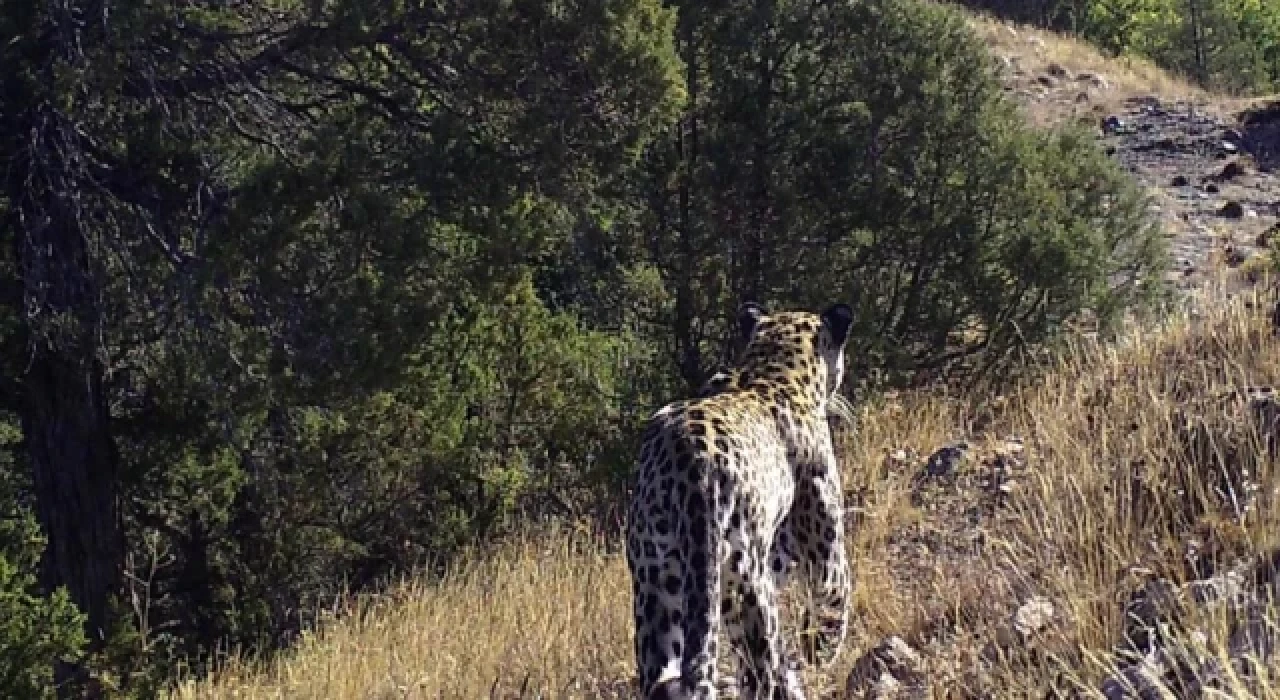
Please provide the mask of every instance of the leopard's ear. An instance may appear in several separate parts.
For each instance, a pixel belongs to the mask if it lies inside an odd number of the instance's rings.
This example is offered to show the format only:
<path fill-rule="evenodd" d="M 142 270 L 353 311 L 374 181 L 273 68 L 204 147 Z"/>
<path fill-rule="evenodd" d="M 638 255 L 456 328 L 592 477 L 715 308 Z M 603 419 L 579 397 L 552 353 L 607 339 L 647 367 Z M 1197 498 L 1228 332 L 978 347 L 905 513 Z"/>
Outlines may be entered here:
<path fill-rule="evenodd" d="M 829 307 L 821 316 L 823 325 L 830 333 L 833 340 L 837 346 L 843 347 L 848 338 L 850 328 L 853 322 L 853 312 L 850 306 L 846 304 L 840 303 Z"/>
<path fill-rule="evenodd" d="M 740 336 L 743 343 L 749 343 L 756 329 L 760 322 L 767 314 L 766 310 L 759 304 L 752 302 L 745 302 L 739 309 L 737 315 Z"/>

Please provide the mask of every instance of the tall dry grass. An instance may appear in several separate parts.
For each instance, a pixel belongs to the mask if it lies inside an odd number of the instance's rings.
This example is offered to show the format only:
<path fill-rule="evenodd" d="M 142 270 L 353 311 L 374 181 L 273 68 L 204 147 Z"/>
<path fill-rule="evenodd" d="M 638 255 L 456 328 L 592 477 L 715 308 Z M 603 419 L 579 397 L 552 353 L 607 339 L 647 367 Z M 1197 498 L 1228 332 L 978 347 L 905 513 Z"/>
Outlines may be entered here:
<path fill-rule="evenodd" d="M 630 665 L 630 585 L 624 561 L 573 535 L 547 534 L 506 543 L 489 551 L 467 556 L 435 584 L 408 581 L 384 595 L 356 598 L 336 621 L 307 633 L 296 647 L 276 663 L 264 665 L 233 656 L 211 680 L 181 683 L 172 695 L 176 698 L 313 699 L 547 697 L 603 697 L 613 692 L 611 685 L 628 676 Z"/>
<path fill-rule="evenodd" d="M 1113 662 L 1111 651 L 1121 640 L 1123 599 L 1154 575 L 1184 580 L 1268 550 L 1280 535 L 1275 475 L 1249 419 L 1241 391 L 1248 386 L 1280 383 L 1280 346 L 1256 298 L 1209 298 L 1195 310 L 1147 327 L 1134 327 L 1115 343 L 1080 340 L 1044 367 L 1038 379 L 1004 396 L 955 396 L 934 392 L 880 398 L 861 409 L 856 435 L 846 440 L 845 479 L 852 510 L 850 552 L 858 579 L 850 643 L 836 668 L 806 678 L 817 697 L 841 697 L 844 675 L 857 655 L 888 634 L 900 634 L 925 654 L 933 697 L 1044 697 L 1073 688 L 1089 698 Z M 526 538 L 471 556 L 434 584 L 407 582 L 388 595 L 354 600 L 347 615 L 308 634 L 295 649 L 268 666 L 233 657 L 211 678 L 179 684 L 173 698 L 628 698 L 633 677 L 629 581 L 616 541 L 603 543 L 555 533 Z M 970 440 L 971 455 L 947 481 L 922 486 L 918 470 L 929 451 L 960 436 Z M 1031 640 L 1010 633 L 1010 615 L 1034 595 L 1051 600 L 1056 611 L 1051 626 Z M 1208 653 L 1224 654 L 1227 624 L 1199 620 L 1203 634 L 1190 638 Z M 1006 490 L 992 489 L 994 463 L 1011 451 L 1010 435 L 1023 440 L 1015 465 L 1006 469 Z"/>
<path fill-rule="evenodd" d="M 1083 39 L 962 10 L 969 18 L 969 24 L 998 60 L 1006 86 L 1023 93 L 1022 107 L 1029 120 L 1043 126 L 1119 112 L 1127 100 L 1153 97 L 1166 102 L 1187 101 L 1224 114 L 1242 109 L 1244 102 L 1210 95 L 1187 77 L 1173 74 L 1142 57 L 1131 55 L 1112 56 Z M 1050 91 L 1036 81 L 1051 78 L 1056 86 Z M 1082 93 L 1087 99 L 1076 99 Z"/>
<path fill-rule="evenodd" d="M 966 11 L 971 24 L 995 54 L 1017 56 L 1024 62 L 1024 68 L 1030 72 L 1042 72 L 1052 62 L 1076 72 L 1088 72 L 1103 77 L 1118 94 L 1124 97 L 1151 95 L 1167 99 L 1194 99 L 1208 96 L 1187 77 L 1173 74 L 1142 57 L 1129 55 L 1113 56 L 1083 39 Z"/>

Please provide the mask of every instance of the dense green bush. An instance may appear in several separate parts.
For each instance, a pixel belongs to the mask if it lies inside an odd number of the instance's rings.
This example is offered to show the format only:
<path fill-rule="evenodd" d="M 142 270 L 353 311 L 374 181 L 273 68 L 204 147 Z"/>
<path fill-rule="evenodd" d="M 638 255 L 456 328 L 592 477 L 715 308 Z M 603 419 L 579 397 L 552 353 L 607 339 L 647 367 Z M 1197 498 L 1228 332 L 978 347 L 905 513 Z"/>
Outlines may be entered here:
<path fill-rule="evenodd" d="M 925 2 L 867 0 L 812 8 L 806 3 L 773 3 L 774 15 L 763 16 L 744 7 L 696 15 L 685 57 L 701 87 L 681 132 L 651 149 L 649 207 L 642 231 L 666 293 L 662 316 L 670 326 L 687 380 L 694 385 L 723 352 L 725 310 L 746 297 L 778 305 L 817 306 L 834 297 L 855 302 L 861 308 L 850 355 L 859 371 L 886 370 L 902 375 L 999 360 L 1020 343 L 1042 341 L 1072 313 L 1088 306 L 1109 320 L 1118 310 L 1156 294 L 1164 257 L 1158 232 L 1146 218 L 1143 195 L 1085 133 L 1070 130 L 1039 133 L 1023 124 L 992 75 L 986 53 L 954 11 Z"/>
<path fill-rule="evenodd" d="M 84 644 L 83 619 L 63 589 L 46 596 L 40 590 L 37 578 L 39 558 L 45 544 L 33 514 L 26 505 L 20 485 L 15 478 L 15 450 L 20 443 L 21 435 L 11 414 L 0 412 L 0 697 L 40 699 L 53 697 L 53 672 L 55 662 L 75 660 Z"/>

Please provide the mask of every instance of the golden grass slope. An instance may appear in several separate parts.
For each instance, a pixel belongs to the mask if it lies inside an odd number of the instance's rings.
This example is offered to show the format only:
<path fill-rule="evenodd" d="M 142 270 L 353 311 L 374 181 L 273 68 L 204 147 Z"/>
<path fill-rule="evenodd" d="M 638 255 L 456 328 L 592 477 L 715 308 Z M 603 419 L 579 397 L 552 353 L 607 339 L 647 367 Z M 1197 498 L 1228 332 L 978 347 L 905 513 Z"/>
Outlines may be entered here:
<path fill-rule="evenodd" d="M 551 534 L 503 545 L 490 552 L 467 559 L 435 585 L 408 582 L 386 595 L 356 599 L 341 620 L 306 635 L 299 645 L 278 663 L 263 667 L 233 659 L 212 681 L 184 684 L 172 696 L 178 698 L 274 698 L 330 700 L 386 698 L 600 697 L 614 679 L 625 678 L 630 670 L 630 584 L 624 563 L 616 556 L 603 553 L 602 548 Z"/>
<path fill-rule="evenodd" d="M 989 47 L 994 55 L 1018 58 L 1024 70 L 1033 74 L 1047 74 L 1049 64 L 1057 63 L 1072 74 L 1087 73 L 1103 77 L 1120 98 L 1153 95 L 1169 100 L 1205 97 L 1206 93 L 1185 77 L 1173 75 L 1144 58 L 1129 55 L 1111 56 L 1086 40 L 1003 20 L 987 15 L 964 11 L 969 18 L 970 25 Z"/>
<path fill-rule="evenodd" d="M 1050 688 L 1096 687 L 1123 626 L 1120 602 L 1146 579 L 1156 574 L 1186 579 L 1195 559 L 1231 561 L 1271 547 L 1280 535 L 1272 470 L 1247 430 L 1240 390 L 1249 385 L 1280 383 L 1280 342 L 1253 300 L 1213 299 L 1203 310 L 1132 331 L 1114 345 L 1078 341 L 1035 382 L 1007 396 L 970 398 L 920 393 L 879 401 L 861 411 L 858 438 L 845 451 L 846 484 L 856 508 L 850 547 L 858 578 L 852 637 L 838 669 L 808 678 L 818 697 L 841 697 L 844 674 L 857 656 L 888 634 L 900 634 L 924 654 L 934 697 L 1043 697 Z M 552 534 L 515 541 L 469 558 L 435 584 L 408 582 L 387 595 L 354 600 L 349 613 L 313 632 L 278 662 L 264 667 L 233 658 L 211 679 L 181 684 L 173 698 L 571 698 L 628 697 L 632 676 L 629 580 L 616 543 Z M 1243 455 L 1257 487 L 1247 508 L 1223 508 L 1205 463 L 1186 447 L 1182 415 L 1202 421 L 1218 453 Z M 916 481 L 926 452 L 958 436 L 970 439 L 973 454 L 950 479 L 931 485 Z M 1009 616 L 1032 596 L 1046 597 L 1056 608 L 1051 625 L 1032 640 L 1011 634 Z M 996 488 L 992 461 L 1011 450 L 1010 435 L 1021 437 L 1024 448 Z M 1221 645 L 1223 635 L 1210 626 L 1202 645 Z"/>

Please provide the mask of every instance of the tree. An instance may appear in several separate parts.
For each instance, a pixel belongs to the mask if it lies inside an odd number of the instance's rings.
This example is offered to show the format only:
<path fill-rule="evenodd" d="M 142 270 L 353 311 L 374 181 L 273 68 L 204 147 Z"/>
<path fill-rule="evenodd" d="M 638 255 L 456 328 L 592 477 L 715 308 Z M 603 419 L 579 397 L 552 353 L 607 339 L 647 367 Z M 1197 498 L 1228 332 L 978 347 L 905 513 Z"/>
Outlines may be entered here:
<path fill-rule="evenodd" d="M 0 695 L 7 697 L 40 698 L 52 697 L 54 663 L 76 658 L 84 642 L 83 617 L 71 602 L 64 588 L 49 595 L 43 594 L 37 580 L 40 554 L 44 543 L 23 492 L 29 492 L 28 485 L 22 483 L 17 465 L 21 455 L 17 448 L 21 435 L 15 416 L 7 411 L 0 411 L 0 505 L 0 586 Z M 0 339 L 5 328 L 0 323 Z"/>
<path fill-rule="evenodd" d="M 674 117 L 679 98 L 667 11 L 647 0 L 582 0 L 566 3 L 488 1 L 390 5 L 350 2 L 173 7 L 105 2 L 7 4 L 0 16 L 6 74 L 0 77 L 0 157 L 10 164 L 3 185 L 4 239 L 19 261 L 13 273 L 25 362 L 7 381 L 28 396 L 20 410 L 40 521 L 48 536 L 44 584 L 50 590 L 66 584 L 98 645 L 112 627 L 111 599 L 131 601 L 136 644 L 149 654 L 195 657 L 225 641 L 274 644 L 300 625 L 297 610 L 342 583 L 341 572 L 369 581 L 413 560 L 376 531 L 405 499 L 354 523 L 347 519 L 358 499 L 393 488 L 419 511 L 406 533 L 433 555 L 457 522 L 477 523 L 513 502 L 490 458 L 472 459 L 498 442 L 500 459 L 526 448 L 518 427 L 467 446 L 465 415 L 507 395 L 536 391 L 532 406 L 562 390 L 587 392 L 586 383 L 570 375 L 471 372 L 489 351 L 457 325 L 467 318 L 488 329 L 503 319 L 527 332 L 578 333 L 569 316 L 545 319 L 541 300 L 519 295 L 533 269 L 578 221 L 594 216 L 597 189 L 625 176 L 647 137 Z M 390 419 L 418 439 L 403 454 L 360 463 L 358 476 L 321 488 L 310 478 L 353 464 L 333 454 L 362 454 L 353 432 Z M 535 435 L 539 443 L 568 428 L 561 424 Z M 607 344 L 587 333 L 563 342 Z M 526 315 L 498 314 L 509 303 Z"/>
<path fill-rule="evenodd" d="M 696 385 L 727 347 L 728 325 L 722 316 L 740 300 L 756 299 L 780 306 L 817 306 L 832 299 L 858 300 L 862 307 L 853 342 L 860 372 L 886 368 L 902 377 L 934 372 L 979 357 L 996 361 L 1022 342 L 1047 338 L 1068 315 L 1087 306 L 1107 314 L 1156 292 L 1162 258 L 1156 230 L 1144 219 L 1142 196 L 1088 138 L 1071 131 L 1039 135 L 1023 126 L 991 74 L 985 52 L 953 11 L 920 3 L 871 0 L 845 4 L 813 2 L 733 2 L 683 7 L 681 20 L 698 51 L 685 49 L 692 95 L 684 129 L 651 150 L 647 216 L 641 224 L 652 258 L 671 292 L 664 319 L 679 348 L 681 374 Z"/>
<path fill-rule="evenodd" d="M 22 308 L 30 362 L 24 380 L 23 426 L 39 518 L 49 537 L 43 565 L 43 581 L 49 590 L 66 586 L 73 602 L 85 612 L 91 640 L 100 641 L 106 632 L 109 599 L 121 583 L 124 549 L 118 509 L 117 459 L 110 435 L 100 344 L 104 331 L 98 278 L 102 271 L 95 258 L 93 222 L 108 222 L 115 213 L 101 203 L 95 182 L 100 174 L 82 125 L 64 106 L 84 98 L 72 85 L 85 75 L 95 47 L 105 41 L 104 26 L 94 19 L 107 8 L 101 5 L 40 7 L 26 4 L 13 6 L 2 19 L 5 64 L 12 67 L 1 80 L 0 126 L 6 135 L 0 151 L 8 165 L 3 185 L 7 214 L 6 229 L 21 270 Z"/>

